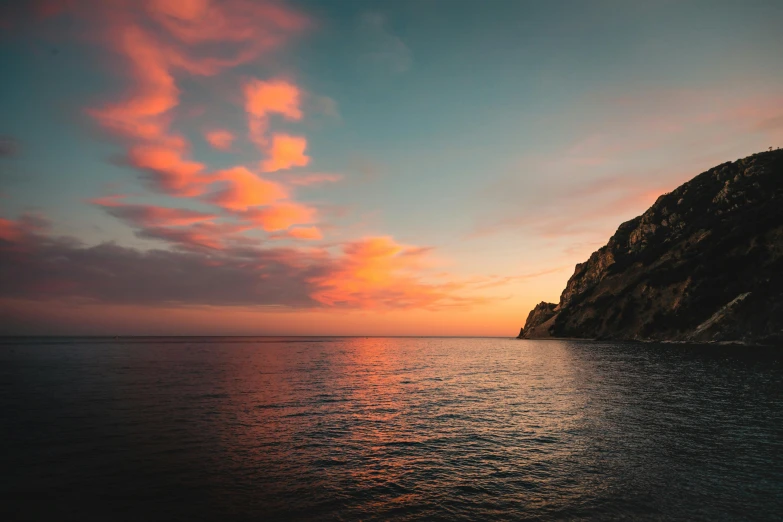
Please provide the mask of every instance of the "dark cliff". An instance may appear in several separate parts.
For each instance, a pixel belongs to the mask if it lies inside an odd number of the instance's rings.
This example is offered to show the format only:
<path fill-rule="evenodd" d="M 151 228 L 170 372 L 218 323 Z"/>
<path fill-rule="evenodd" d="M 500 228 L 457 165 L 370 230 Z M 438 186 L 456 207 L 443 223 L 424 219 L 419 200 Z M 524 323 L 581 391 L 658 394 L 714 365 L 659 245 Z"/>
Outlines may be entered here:
<path fill-rule="evenodd" d="M 669 193 L 663 195 L 642 215 L 621 225 L 606 245 L 592 254 L 585 263 L 578 264 L 557 305 L 541 303 L 530 314 L 520 338 L 567 337 L 637 340 L 716 341 L 774 344 L 783 342 L 783 150 L 776 150 L 723 164 L 703 173 Z"/>
<path fill-rule="evenodd" d="M 541 302 L 529 313 L 525 325 L 521 330 L 518 338 L 527 338 L 535 336 L 539 338 L 548 336 L 548 330 L 551 325 L 551 321 L 556 315 L 556 304 L 552 303 Z"/>

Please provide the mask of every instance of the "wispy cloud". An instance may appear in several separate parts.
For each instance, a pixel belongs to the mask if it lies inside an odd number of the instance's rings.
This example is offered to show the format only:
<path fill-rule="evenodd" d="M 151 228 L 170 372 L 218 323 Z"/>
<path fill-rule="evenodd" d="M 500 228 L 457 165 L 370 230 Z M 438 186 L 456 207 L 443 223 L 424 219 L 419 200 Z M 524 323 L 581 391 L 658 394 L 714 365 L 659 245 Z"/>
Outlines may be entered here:
<path fill-rule="evenodd" d="M 621 221 L 642 213 L 663 193 L 718 163 L 732 158 L 729 144 L 736 149 L 740 138 L 771 144 L 783 136 L 783 128 L 774 124 L 783 112 L 783 97 L 761 95 L 730 98 L 709 92 L 669 91 L 640 92 L 631 96 L 591 99 L 591 110 L 601 109 L 582 136 L 547 155 L 526 158 L 517 166 L 518 172 L 490 182 L 482 195 L 482 202 L 489 198 L 497 203 L 477 216 L 475 227 L 470 237 L 484 236 L 512 230 L 526 232 L 546 239 L 585 237 L 607 237 Z M 757 146 L 736 153 L 741 155 L 758 150 Z"/>
<path fill-rule="evenodd" d="M 281 202 L 276 204 L 252 209 L 247 211 L 242 214 L 243 219 L 258 226 L 266 231 L 273 232 L 284 230 L 296 225 L 310 224 L 315 222 L 317 212 L 315 208 L 295 202 Z"/>
<path fill-rule="evenodd" d="M 191 159 L 188 141 L 172 129 L 173 109 L 180 105 L 181 89 L 176 78 L 184 74 L 208 77 L 253 60 L 273 50 L 309 25 L 309 19 L 278 2 L 239 0 L 220 2 L 148 2 L 135 8 L 124 3 L 91 3 L 92 11 L 89 15 L 97 36 L 105 40 L 124 61 L 131 88 L 123 100 L 88 110 L 100 125 L 127 142 L 126 162 L 144 172 L 157 190 L 176 196 L 191 197 L 205 192 L 210 179 L 207 166 Z M 258 97 L 258 84 L 252 83 L 245 87 L 252 96 L 248 96 L 248 112 L 257 119 L 265 119 L 267 112 L 276 111 L 289 118 L 301 118 L 299 109 L 285 103 L 299 104 L 297 90 L 293 99 L 273 100 L 277 105 Z M 230 146 L 234 134 L 220 129 L 205 136 L 214 147 L 225 150 Z M 85 9 L 88 2 L 75 2 L 77 8 Z"/>
<path fill-rule="evenodd" d="M 391 30 L 386 16 L 376 12 L 368 12 L 361 16 L 359 22 L 359 32 L 362 48 L 362 60 L 378 68 L 394 73 L 402 73 L 410 69 L 413 63 L 412 52 L 402 39 L 394 34 Z"/>
<path fill-rule="evenodd" d="M 313 226 L 297 226 L 288 229 L 280 234 L 271 236 L 273 238 L 292 238 L 304 240 L 320 240 L 324 238 L 320 228 Z"/>
<path fill-rule="evenodd" d="M 206 141 L 213 147 L 218 150 L 226 151 L 230 149 L 235 137 L 230 131 L 223 129 L 212 129 L 214 130 L 207 131 L 204 136 Z"/>

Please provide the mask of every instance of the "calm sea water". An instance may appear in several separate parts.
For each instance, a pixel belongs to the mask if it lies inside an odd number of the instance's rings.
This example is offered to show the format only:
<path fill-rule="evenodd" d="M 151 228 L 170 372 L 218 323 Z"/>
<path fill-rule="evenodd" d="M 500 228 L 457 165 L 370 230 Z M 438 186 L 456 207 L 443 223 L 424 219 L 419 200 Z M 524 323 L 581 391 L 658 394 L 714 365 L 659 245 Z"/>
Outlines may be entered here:
<path fill-rule="evenodd" d="M 135 339 L 7 339 L 0 342 L 0 514 L 4 520 L 399 520 L 646 519 L 737 519 L 780 520 L 783 515 L 783 351 L 577 342 L 430 338 L 139 338 Z"/>

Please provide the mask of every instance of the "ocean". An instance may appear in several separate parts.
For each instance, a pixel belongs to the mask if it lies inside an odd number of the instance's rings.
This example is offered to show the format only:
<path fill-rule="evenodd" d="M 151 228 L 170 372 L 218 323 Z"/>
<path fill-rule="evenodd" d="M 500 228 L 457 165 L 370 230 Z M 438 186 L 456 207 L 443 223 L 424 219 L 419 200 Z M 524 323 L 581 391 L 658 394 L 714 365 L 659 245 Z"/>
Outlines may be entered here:
<path fill-rule="evenodd" d="M 0 517 L 4 520 L 145 520 L 518 520 L 597 519 L 780 520 L 783 515 L 783 350 L 727 347 L 465 338 L 38 338 L 0 340 Z"/>

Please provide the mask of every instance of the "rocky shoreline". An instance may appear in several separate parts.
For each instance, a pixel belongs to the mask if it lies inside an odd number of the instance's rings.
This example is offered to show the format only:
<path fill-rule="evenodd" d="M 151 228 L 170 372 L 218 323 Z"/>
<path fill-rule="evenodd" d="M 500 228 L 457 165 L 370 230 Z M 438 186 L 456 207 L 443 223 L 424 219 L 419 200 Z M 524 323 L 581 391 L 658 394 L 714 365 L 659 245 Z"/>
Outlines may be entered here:
<path fill-rule="evenodd" d="M 557 304 L 542 302 L 530 311 L 518 339 L 576 338 L 695 343 L 709 342 L 754 345 L 783 345 L 783 150 L 760 153 L 714 167 L 659 198 L 644 214 L 621 225 L 606 245 L 592 254 L 586 262 L 577 265 Z"/>

